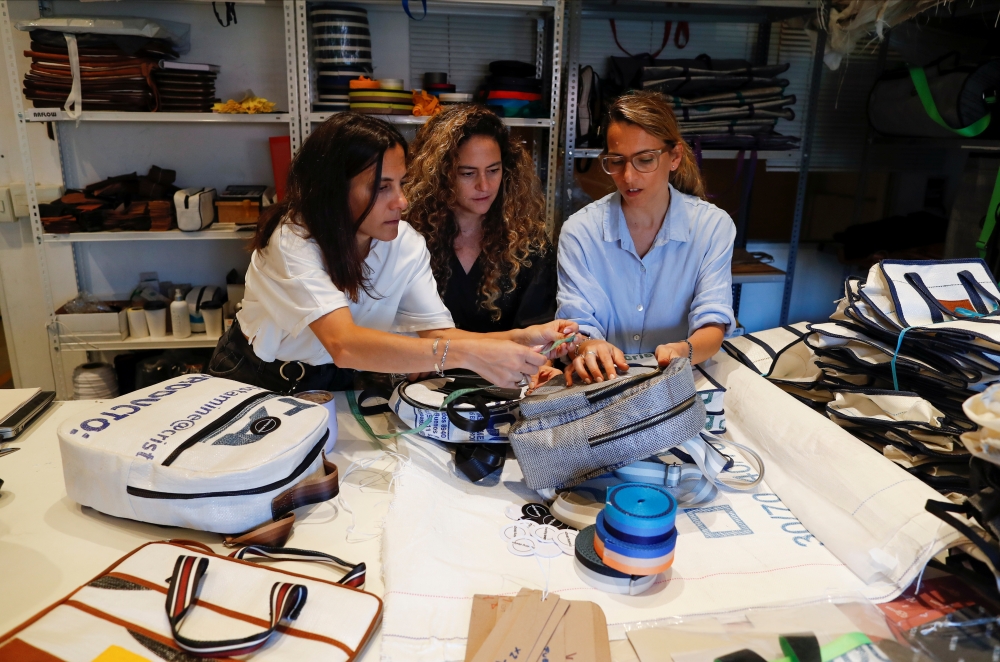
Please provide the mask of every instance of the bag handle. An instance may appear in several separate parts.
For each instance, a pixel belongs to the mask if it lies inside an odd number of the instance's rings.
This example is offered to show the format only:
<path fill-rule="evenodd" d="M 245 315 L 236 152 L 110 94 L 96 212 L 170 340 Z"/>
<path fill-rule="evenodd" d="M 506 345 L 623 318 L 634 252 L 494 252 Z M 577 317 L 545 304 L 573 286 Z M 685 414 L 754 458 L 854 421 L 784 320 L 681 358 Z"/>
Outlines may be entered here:
<path fill-rule="evenodd" d="M 658 50 L 654 53 L 650 54 L 650 58 L 654 59 L 661 54 L 669 42 L 670 33 L 672 28 L 672 21 L 668 20 L 664 22 L 664 31 L 662 43 Z M 613 38 L 616 45 L 620 50 L 630 57 L 636 57 L 621 45 L 618 38 L 615 19 L 609 19 L 609 22 Z M 688 41 L 685 41 L 685 47 Z M 683 47 L 678 45 L 679 49 Z"/>
<path fill-rule="evenodd" d="M 489 424 L 491 415 L 482 391 L 475 393 L 462 395 L 446 404 L 446 413 L 450 422 L 457 428 L 466 432 L 473 433 L 485 431 Z M 471 405 L 481 415 L 481 420 L 474 420 L 463 417 L 456 409 L 457 404 Z"/>
<path fill-rule="evenodd" d="M 183 650 L 200 657 L 233 657 L 251 654 L 264 646 L 282 621 L 296 621 L 307 599 L 308 591 L 304 585 L 284 582 L 274 582 L 270 594 L 270 624 L 267 629 L 249 636 L 235 639 L 208 641 L 195 640 L 182 636 L 179 631 L 184 619 L 191 609 L 198 595 L 209 564 L 209 558 L 183 555 L 177 558 L 167 594 L 165 606 L 172 634 L 176 642 Z"/>
<path fill-rule="evenodd" d="M 997 177 L 984 221 L 982 230 L 976 244 L 980 257 L 985 259 L 987 254 L 987 245 L 990 238 L 1000 217 L 1000 169 L 998 169 Z"/>
<path fill-rule="evenodd" d="M 230 553 L 228 557 L 249 562 L 259 562 L 271 560 L 279 561 L 288 560 L 328 563 L 345 568 L 349 571 L 336 583 L 342 585 L 360 589 L 364 587 L 366 578 L 366 567 L 365 563 L 352 564 L 332 555 L 316 551 L 263 545 L 251 545 Z"/>
<path fill-rule="evenodd" d="M 984 132 L 990 124 L 993 113 L 989 112 L 981 118 L 968 126 L 956 129 L 948 125 L 938 110 L 929 86 L 924 67 L 908 67 L 910 76 L 919 98 L 927 115 L 936 123 L 946 129 L 964 137 L 975 137 Z M 987 105 L 991 105 L 997 101 L 995 96 L 984 99 Z"/>
<path fill-rule="evenodd" d="M 995 570 L 1000 571 L 1000 553 L 969 526 L 963 523 L 948 513 L 957 513 L 971 516 L 969 510 L 972 506 L 967 502 L 961 505 L 933 500 L 928 500 L 925 505 L 925 510 L 950 525 L 964 535 L 986 555 Z"/>
<path fill-rule="evenodd" d="M 979 314 L 971 315 L 964 315 L 956 310 L 952 310 L 943 305 L 930 291 L 916 272 L 909 272 L 904 275 L 905 280 L 910 284 L 925 301 L 931 309 L 933 319 L 936 323 L 944 321 L 943 315 L 956 318 L 971 317 Z M 938 316 L 933 316 L 936 311 Z"/>

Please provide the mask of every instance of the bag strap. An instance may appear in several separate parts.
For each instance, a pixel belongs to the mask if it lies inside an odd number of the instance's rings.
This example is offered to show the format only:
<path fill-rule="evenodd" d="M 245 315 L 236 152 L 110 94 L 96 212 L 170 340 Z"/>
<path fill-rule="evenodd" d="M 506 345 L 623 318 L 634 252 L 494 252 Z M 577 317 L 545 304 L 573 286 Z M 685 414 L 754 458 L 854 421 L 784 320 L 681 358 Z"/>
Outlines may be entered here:
<path fill-rule="evenodd" d="M 949 513 L 957 513 L 967 515 L 973 515 L 970 511 L 971 505 L 967 502 L 961 505 L 933 500 L 928 500 L 925 505 L 925 510 L 950 525 L 964 535 L 985 554 L 993 568 L 994 572 L 1000 571 L 1000 552 L 969 526 L 956 519 Z"/>
<path fill-rule="evenodd" d="M 347 390 L 346 395 L 353 416 L 369 437 L 375 441 L 386 440 L 409 434 L 418 434 L 434 421 L 430 417 L 419 426 L 408 430 L 380 435 L 374 433 L 361 411 L 357 399 L 353 390 Z M 438 411 L 443 411 L 453 401 L 470 393 L 483 390 L 479 388 L 471 388 L 469 389 L 459 389 L 447 395 Z"/>
<path fill-rule="evenodd" d="M 294 513 L 288 513 L 279 519 L 262 525 L 244 533 L 224 537 L 223 543 L 224 547 L 235 547 L 258 544 L 282 547 L 287 541 L 291 534 L 295 519 Z"/>
<path fill-rule="evenodd" d="M 290 560 L 310 562 L 328 563 L 348 569 L 347 573 L 335 583 L 342 585 L 360 589 L 364 587 L 366 578 L 366 567 L 365 563 L 352 564 L 332 555 L 316 551 L 263 545 L 251 545 L 230 553 L 228 557 L 251 562 L 259 562 L 271 560 L 278 561 Z"/>
<path fill-rule="evenodd" d="M 209 558 L 181 555 L 176 560 L 166 599 L 166 610 L 173 637 L 180 648 L 199 657 L 232 657 L 250 654 L 263 647 L 282 621 L 288 622 L 296 620 L 307 600 L 308 590 L 304 585 L 284 582 L 274 582 L 270 594 L 270 619 L 268 628 L 252 635 L 236 639 L 208 641 L 195 640 L 182 636 L 179 631 L 184 620 L 196 600 L 209 565 Z"/>
<path fill-rule="evenodd" d="M 449 420 L 455 427 L 466 432 L 475 433 L 485 431 L 489 424 L 491 416 L 483 391 L 459 396 L 445 405 L 445 410 Z M 455 407 L 461 404 L 470 405 L 478 412 L 482 419 L 476 420 L 463 417 Z"/>
<path fill-rule="evenodd" d="M 410 10 L 409 5 L 409 0 L 401 0 L 403 9 L 409 18 L 415 21 L 420 21 L 427 17 L 427 0 L 421 0 L 423 15 L 419 18 L 414 17 Z"/>
<path fill-rule="evenodd" d="M 987 245 L 1000 217 L 1000 170 L 998 168 L 997 177 L 984 221 L 982 230 L 976 244 L 980 257 L 985 259 L 987 252 Z"/>
<path fill-rule="evenodd" d="M 664 21 L 664 31 L 662 43 L 658 50 L 654 53 L 650 54 L 650 58 L 655 59 L 665 48 L 669 42 L 669 38 L 672 27 L 672 21 Z M 608 19 L 615 44 L 620 50 L 630 57 L 636 57 L 621 45 L 618 38 L 615 19 Z M 686 47 L 687 41 L 684 42 Z M 677 47 L 682 48 L 682 46 Z"/>
<path fill-rule="evenodd" d="M 981 118 L 968 126 L 956 129 L 948 125 L 938 110 L 929 86 L 924 67 L 909 67 L 910 76 L 925 111 L 930 118 L 939 125 L 963 137 L 974 137 L 984 132 L 990 125 L 992 113 L 988 112 Z M 988 106 L 996 102 L 996 97 L 990 97 L 985 100 Z"/>
<path fill-rule="evenodd" d="M 468 478 L 475 483 L 485 478 L 504 466 L 506 457 L 506 444 L 468 444 L 464 443 L 455 445 L 455 459 L 456 467 Z"/>

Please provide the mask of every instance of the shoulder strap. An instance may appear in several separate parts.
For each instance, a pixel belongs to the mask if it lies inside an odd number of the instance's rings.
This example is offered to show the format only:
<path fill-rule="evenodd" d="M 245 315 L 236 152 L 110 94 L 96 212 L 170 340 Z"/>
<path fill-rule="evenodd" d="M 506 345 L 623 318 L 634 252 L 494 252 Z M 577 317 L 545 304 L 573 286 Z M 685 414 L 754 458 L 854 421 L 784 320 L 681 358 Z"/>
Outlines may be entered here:
<path fill-rule="evenodd" d="M 966 137 L 974 137 L 984 132 L 990 124 L 992 114 L 991 111 L 969 126 L 956 129 L 948 125 L 938 110 L 929 86 L 924 68 L 920 67 L 909 67 L 909 72 L 915 88 L 926 113 L 937 124 L 959 135 Z M 995 103 L 995 96 L 986 100 L 988 104 Z"/>
<path fill-rule="evenodd" d="M 1000 215 L 1000 170 L 998 168 L 997 177 L 984 221 L 982 230 L 976 244 L 981 258 L 985 258 L 987 253 L 987 245 L 998 221 L 998 215 Z"/>

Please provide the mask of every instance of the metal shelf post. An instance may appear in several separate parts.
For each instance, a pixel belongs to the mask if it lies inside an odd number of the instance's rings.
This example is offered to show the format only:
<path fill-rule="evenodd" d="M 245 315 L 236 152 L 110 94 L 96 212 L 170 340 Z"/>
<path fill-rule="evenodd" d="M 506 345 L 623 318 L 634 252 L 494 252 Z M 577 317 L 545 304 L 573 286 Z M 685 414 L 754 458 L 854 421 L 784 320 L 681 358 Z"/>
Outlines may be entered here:
<path fill-rule="evenodd" d="M 822 76 L 823 60 L 827 34 L 824 28 L 817 31 L 817 37 L 811 70 L 809 94 L 807 103 L 805 127 L 801 142 L 801 157 L 795 207 L 793 221 L 779 324 L 783 326 L 787 324 L 789 315 L 797 256 L 801 234 L 801 227 L 804 211 L 807 181 L 816 121 L 816 111 Z M 824 19 L 822 23 L 826 25 L 829 19 L 829 4 L 825 4 L 823 11 Z"/>

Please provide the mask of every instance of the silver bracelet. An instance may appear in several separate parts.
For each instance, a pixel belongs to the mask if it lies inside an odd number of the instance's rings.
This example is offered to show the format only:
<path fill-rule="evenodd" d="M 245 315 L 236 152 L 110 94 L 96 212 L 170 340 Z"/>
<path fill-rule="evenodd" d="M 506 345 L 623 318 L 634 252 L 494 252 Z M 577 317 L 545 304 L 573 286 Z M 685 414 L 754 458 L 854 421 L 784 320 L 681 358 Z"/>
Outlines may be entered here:
<path fill-rule="evenodd" d="M 440 366 L 440 370 L 438 370 L 438 374 L 443 377 L 444 376 L 445 364 L 447 356 L 450 346 L 450 339 L 447 339 L 445 345 Z"/>
<path fill-rule="evenodd" d="M 684 340 L 684 341 L 688 346 L 689 350 L 688 355 L 688 359 L 690 363 L 693 359 L 693 347 L 692 343 L 688 340 Z"/>
<path fill-rule="evenodd" d="M 432 354 L 436 359 L 438 346 L 441 338 L 435 338 L 432 348 Z M 439 366 L 435 360 L 434 367 L 434 371 L 440 374 Z"/>

